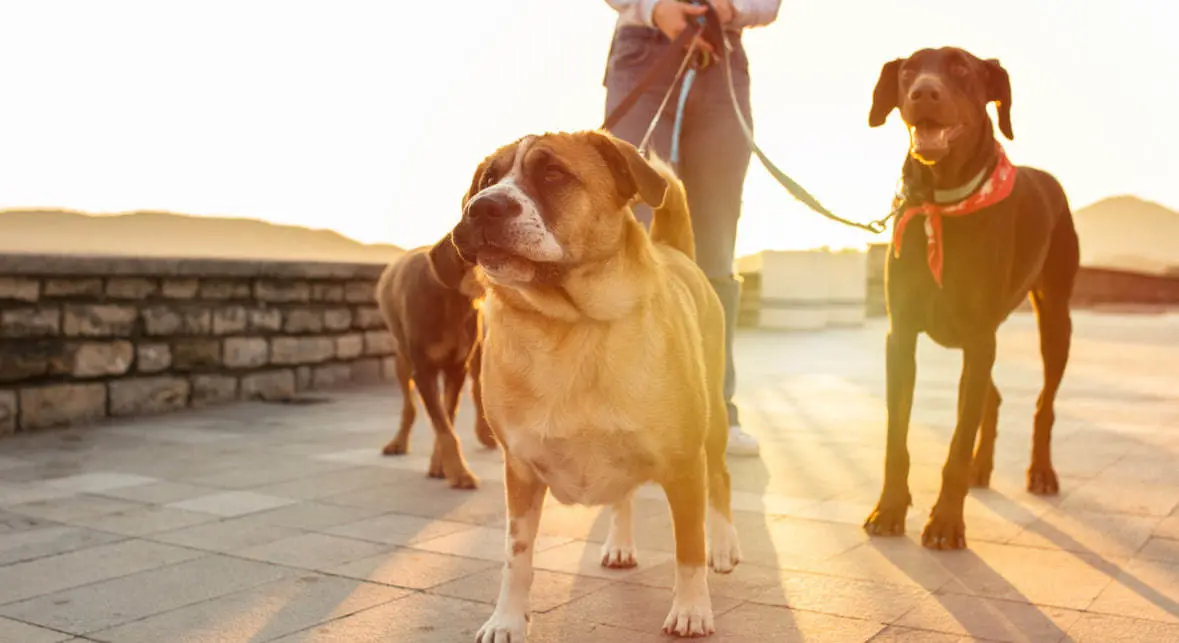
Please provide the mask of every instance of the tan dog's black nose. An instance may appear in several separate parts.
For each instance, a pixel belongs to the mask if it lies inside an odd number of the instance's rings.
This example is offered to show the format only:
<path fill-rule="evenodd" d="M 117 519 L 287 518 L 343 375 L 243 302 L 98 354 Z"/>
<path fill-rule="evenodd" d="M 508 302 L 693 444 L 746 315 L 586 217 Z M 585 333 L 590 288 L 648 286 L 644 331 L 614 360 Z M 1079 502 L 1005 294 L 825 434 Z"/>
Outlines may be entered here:
<path fill-rule="evenodd" d="M 494 191 L 489 191 L 478 196 L 468 203 L 467 210 L 467 216 L 473 222 L 483 222 L 515 216 L 521 212 L 521 206 L 519 202 L 502 192 Z"/>
<path fill-rule="evenodd" d="M 924 76 L 917 79 L 911 87 L 908 96 L 910 102 L 917 103 L 924 102 L 935 103 L 939 102 L 944 93 L 941 83 L 931 76 Z"/>

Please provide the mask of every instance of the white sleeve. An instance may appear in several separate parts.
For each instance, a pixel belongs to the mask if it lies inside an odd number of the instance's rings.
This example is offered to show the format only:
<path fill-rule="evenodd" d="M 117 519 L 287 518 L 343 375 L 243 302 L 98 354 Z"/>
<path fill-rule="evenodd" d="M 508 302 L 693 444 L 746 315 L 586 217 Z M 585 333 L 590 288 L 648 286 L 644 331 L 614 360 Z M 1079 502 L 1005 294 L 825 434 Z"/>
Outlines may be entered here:
<path fill-rule="evenodd" d="M 652 16 L 654 7 L 658 0 L 606 0 L 606 3 L 620 14 L 620 17 L 628 18 L 630 22 L 638 22 L 650 27 L 654 27 Z"/>
<path fill-rule="evenodd" d="M 730 0 L 738 15 L 731 26 L 740 28 L 764 26 L 768 25 L 775 21 L 779 11 L 781 0 Z"/>

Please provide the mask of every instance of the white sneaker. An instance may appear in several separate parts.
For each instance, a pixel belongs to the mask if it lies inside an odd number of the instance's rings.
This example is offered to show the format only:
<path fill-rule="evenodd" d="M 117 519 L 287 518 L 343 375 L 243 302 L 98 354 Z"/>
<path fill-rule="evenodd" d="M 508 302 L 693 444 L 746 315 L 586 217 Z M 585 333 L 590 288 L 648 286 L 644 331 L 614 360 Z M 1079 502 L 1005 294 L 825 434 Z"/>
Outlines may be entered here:
<path fill-rule="evenodd" d="M 758 440 L 753 436 L 743 431 L 741 427 L 735 425 L 730 427 L 727 446 L 727 454 L 738 456 L 759 456 L 760 448 Z"/>

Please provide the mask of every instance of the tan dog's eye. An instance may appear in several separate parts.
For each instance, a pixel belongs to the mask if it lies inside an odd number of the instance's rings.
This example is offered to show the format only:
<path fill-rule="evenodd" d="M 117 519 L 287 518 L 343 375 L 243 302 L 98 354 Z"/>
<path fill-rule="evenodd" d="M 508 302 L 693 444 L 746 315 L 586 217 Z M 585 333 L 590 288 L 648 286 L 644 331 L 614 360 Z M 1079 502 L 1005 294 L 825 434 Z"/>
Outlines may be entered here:
<path fill-rule="evenodd" d="M 555 183 L 564 180 L 567 176 L 567 174 L 563 168 L 558 165 L 550 163 L 544 167 L 542 176 L 545 183 Z"/>
<path fill-rule="evenodd" d="M 482 176 L 479 183 L 479 190 L 485 189 L 491 186 L 496 182 L 494 174 L 489 168 Z"/>

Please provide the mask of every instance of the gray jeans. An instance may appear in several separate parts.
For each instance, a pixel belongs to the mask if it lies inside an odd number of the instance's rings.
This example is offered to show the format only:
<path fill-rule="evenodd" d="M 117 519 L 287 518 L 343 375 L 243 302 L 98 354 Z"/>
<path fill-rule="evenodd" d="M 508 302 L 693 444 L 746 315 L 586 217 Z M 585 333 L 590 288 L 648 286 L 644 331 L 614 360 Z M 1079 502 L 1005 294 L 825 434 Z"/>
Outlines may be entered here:
<path fill-rule="evenodd" d="M 737 383 L 731 348 L 740 300 L 740 283 L 734 274 L 735 242 L 742 200 L 742 191 L 751 153 L 733 109 L 720 57 L 697 75 L 686 103 L 681 127 L 679 173 L 686 190 L 696 241 L 696 261 L 710 280 L 725 309 L 726 357 L 724 391 L 730 425 L 740 424 L 738 410 L 732 399 Z M 606 108 L 607 115 L 633 89 L 647 67 L 672 46 L 666 37 L 652 28 L 626 26 L 616 31 L 611 47 L 604 83 L 607 91 Z M 613 129 L 611 133 L 638 146 L 671 83 L 670 77 L 654 81 L 634 106 Z M 749 103 L 749 83 L 748 62 L 738 34 L 728 34 L 733 46 L 731 61 L 736 94 L 747 123 L 753 127 Z M 680 94 L 677 86 L 653 135 L 651 147 L 661 158 L 668 160 L 676 105 Z M 641 204 L 634 215 L 649 227 L 653 215 L 649 207 Z"/>

